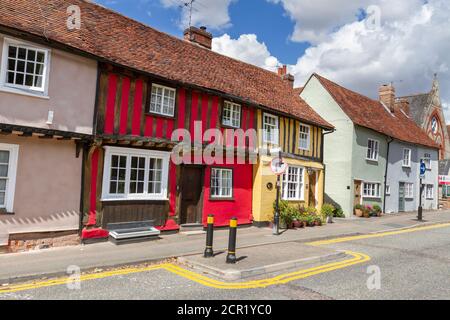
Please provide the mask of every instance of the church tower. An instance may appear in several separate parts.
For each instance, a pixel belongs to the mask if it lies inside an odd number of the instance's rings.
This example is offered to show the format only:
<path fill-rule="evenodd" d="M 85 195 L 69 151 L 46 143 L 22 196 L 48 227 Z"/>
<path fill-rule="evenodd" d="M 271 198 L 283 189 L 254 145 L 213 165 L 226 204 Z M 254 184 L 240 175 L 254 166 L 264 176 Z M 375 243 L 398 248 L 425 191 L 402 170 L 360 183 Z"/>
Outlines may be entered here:
<path fill-rule="evenodd" d="M 445 118 L 440 97 L 439 82 L 435 74 L 432 85 L 431 91 L 427 93 L 419 94 L 398 98 L 398 101 L 408 101 L 409 105 L 409 115 L 440 147 L 439 160 L 446 160 L 450 159 L 450 140 Z"/>

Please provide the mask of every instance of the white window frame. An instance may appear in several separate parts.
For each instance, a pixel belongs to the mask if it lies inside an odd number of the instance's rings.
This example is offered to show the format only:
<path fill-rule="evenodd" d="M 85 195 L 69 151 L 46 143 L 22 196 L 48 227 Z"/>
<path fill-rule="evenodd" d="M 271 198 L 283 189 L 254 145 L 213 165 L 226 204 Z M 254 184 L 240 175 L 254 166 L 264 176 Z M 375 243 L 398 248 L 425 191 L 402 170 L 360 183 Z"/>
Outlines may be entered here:
<path fill-rule="evenodd" d="M 429 153 L 424 153 L 423 159 L 422 159 L 425 164 L 427 170 L 431 170 L 431 154 Z"/>
<path fill-rule="evenodd" d="M 277 145 L 279 144 L 279 117 L 275 115 L 267 113 L 263 113 L 263 143 Z M 266 126 L 267 124 L 265 120 L 266 120 L 266 117 L 274 119 L 276 124 L 275 125 L 275 132 L 273 135 L 273 140 L 268 140 L 267 137 Z M 272 126 L 272 124 L 269 125 Z"/>
<path fill-rule="evenodd" d="M 234 128 L 240 128 L 241 126 L 241 116 L 242 108 L 240 104 L 235 103 L 228 101 L 224 101 L 224 104 L 222 112 L 222 125 Z M 230 118 L 226 119 L 225 116 L 225 110 L 228 109 L 230 114 Z M 233 124 L 236 120 L 238 124 Z M 235 115 L 237 115 L 237 118 L 234 118 Z"/>
<path fill-rule="evenodd" d="M 213 167 L 211 168 L 210 189 L 210 198 L 213 199 L 232 199 L 234 195 L 234 175 L 233 169 L 229 168 Z M 223 177 L 221 172 L 226 171 L 231 173 L 231 187 L 230 194 L 225 196 L 222 192 L 222 179 Z M 213 172 L 218 171 L 220 172 L 220 180 L 218 189 L 220 194 L 217 194 L 213 195 L 212 181 L 213 173 Z"/>
<path fill-rule="evenodd" d="M 414 197 L 414 183 L 406 182 L 404 184 L 404 189 L 405 199 L 413 199 Z"/>
<path fill-rule="evenodd" d="M 432 184 L 427 184 L 426 187 L 426 199 L 431 200 L 435 199 L 434 198 L 434 185 Z"/>
<path fill-rule="evenodd" d="M 411 164 L 412 150 L 408 148 L 404 148 L 403 150 L 402 157 L 402 167 L 409 168 L 411 168 Z"/>
<path fill-rule="evenodd" d="M 148 109 L 148 113 L 155 114 L 170 117 L 174 117 L 176 105 L 176 89 L 174 88 L 169 87 L 153 83 L 151 87 L 150 98 Z M 161 100 L 160 111 L 157 111 L 151 110 L 152 106 L 153 94 L 153 89 L 156 88 L 162 89 L 162 95 Z M 173 92 L 174 96 L 173 101 L 173 105 L 171 106 L 173 111 L 172 113 L 164 113 L 163 110 L 163 102 L 166 95 L 166 90 L 170 92 Z M 167 98 L 171 101 L 170 97 Z"/>
<path fill-rule="evenodd" d="M 292 201 L 304 201 L 305 175 L 305 168 L 301 166 L 297 166 L 289 165 L 285 174 L 282 175 L 282 186 L 281 191 L 283 200 Z M 290 197 L 288 193 L 288 184 L 293 184 L 291 183 L 296 183 L 296 197 Z M 295 182 L 289 181 L 290 170 L 294 170 L 292 169 L 297 169 L 297 181 Z"/>
<path fill-rule="evenodd" d="M 379 141 L 374 139 L 370 139 L 370 137 L 368 140 L 366 156 L 366 160 L 373 161 L 378 161 L 379 157 Z M 370 146 L 370 142 L 373 142 L 373 147 L 377 146 L 376 147 L 376 148 L 371 149 Z M 370 156 L 369 154 L 370 152 Z"/>
<path fill-rule="evenodd" d="M 299 127 L 299 149 L 302 150 L 308 151 L 310 150 L 311 140 L 311 126 L 303 124 L 300 124 Z M 305 142 L 306 142 L 306 147 L 302 146 L 302 141 Z M 307 129 L 306 131 L 302 131 L 302 128 Z"/>
<path fill-rule="evenodd" d="M 1 90 L 9 92 L 43 97 L 47 97 L 48 93 L 49 76 L 50 72 L 51 54 L 51 49 L 38 46 L 32 43 L 6 37 L 3 40 L 2 56 L 0 78 L 0 86 Z M 33 50 L 39 51 L 45 54 L 44 63 L 44 68 L 42 77 L 42 87 L 39 87 L 11 84 L 7 82 L 8 56 L 8 49 L 10 45 Z M 26 63 L 25 66 L 26 69 Z"/>
<path fill-rule="evenodd" d="M 125 148 L 105 146 L 105 162 L 103 170 L 102 201 L 129 200 L 168 200 L 168 174 L 169 168 L 170 152 Z M 125 185 L 125 194 L 110 194 L 111 161 L 112 155 L 123 156 L 127 157 Z M 144 193 L 140 194 L 129 194 L 130 184 L 131 160 L 132 156 L 142 157 L 146 158 L 144 185 Z M 151 158 L 162 159 L 161 193 L 157 194 L 148 194 L 149 170 L 149 159 Z"/>
<path fill-rule="evenodd" d="M 377 182 L 372 182 L 364 181 L 362 187 L 362 197 L 368 199 L 380 199 L 381 197 L 381 183 Z M 371 191 L 370 194 L 366 193 L 366 191 Z M 371 187 L 366 189 L 366 186 Z M 372 195 L 372 191 L 374 191 L 373 193 Z"/>
<path fill-rule="evenodd" d="M 6 186 L 5 201 L 5 205 L 0 205 L 0 209 L 3 209 L 10 213 L 14 212 L 14 201 L 16 181 L 18 161 L 19 151 L 19 145 L 12 144 L 8 144 L 0 143 L 0 150 L 9 152 L 8 174 L 7 179 Z"/>
<path fill-rule="evenodd" d="M 387 184 L 386 187 L 385 194 L 388 196 L 392 195 L 391 194 L 391 188 L 389 184 Z"/>

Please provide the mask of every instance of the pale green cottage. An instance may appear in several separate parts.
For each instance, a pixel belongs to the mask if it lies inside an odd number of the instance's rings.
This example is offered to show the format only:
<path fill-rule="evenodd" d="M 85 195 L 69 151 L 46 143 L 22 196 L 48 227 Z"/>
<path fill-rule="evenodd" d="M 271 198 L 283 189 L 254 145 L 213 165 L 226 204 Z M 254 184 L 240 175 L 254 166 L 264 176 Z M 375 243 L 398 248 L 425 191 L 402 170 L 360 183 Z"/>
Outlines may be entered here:
<path fill-rule="evenodd" d="M 393 172 L 389 172 L 388 167 L 396 164 L 388 164 L 389 152 L 398 152 L 394 148 L 401 144 L 392 142 L 404 142 L 416 145 L 430 146 L 435 149 L 435 144 L 428 137 L 404 112 L 400 103 L 396 103 L 394 89 L 390 86 L 383 86 L 380 90 L 380 101 L 374 100 L 352 91 L 314 73 L 307 82 L 300 95 L 316 112 L 335 127 L 336 131 L 324 137 L 325 191 L 324 203 L 331 203 L 340 207 L 348 218 L 353 215 L 353 209 L 356 204 L 370 205 L 378 205 L 386 212 L 398 211 L 385 208 L 386 197 L 399 197 L 389 193 L 388 175 L 393 175 L 389 182 L 396 185 L 401 181 L 395 181 L 396 177 Z"/>

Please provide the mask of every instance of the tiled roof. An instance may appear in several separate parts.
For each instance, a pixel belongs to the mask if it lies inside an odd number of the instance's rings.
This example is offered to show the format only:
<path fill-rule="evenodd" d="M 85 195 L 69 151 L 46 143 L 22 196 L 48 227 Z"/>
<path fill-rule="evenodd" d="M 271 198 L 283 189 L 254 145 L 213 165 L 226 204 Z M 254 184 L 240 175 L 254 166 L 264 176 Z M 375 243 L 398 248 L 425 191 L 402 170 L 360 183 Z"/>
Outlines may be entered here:
<path fill-rule="evenodd" d="M 278 111 L 326 128 L 333 127 L 323 119 L 293 91 L 292 85 L 282 79 L 276 74 L 255 66 L 230 58 L 164 33 L 98 5 L 84 0 L 48 0 L 40 4 L 33 0 L 0 0 L 0 25 L 17 29 L 48 39 L 130 68 L 170 80 L 213 90 L 237 97 L 245 101 Z M 70 5 L 78 5 L 81 9 L 81 30 L 70 30 L 66 27 L 67 9 Z"/>
<path fill-rule="evenodd" d="M 351 120 L 357 125 L 368 128 L 401 141 L 421 145 L 438 149 L 439 148 L 435 143 L 414 121 L 401 111 L 397 111 L 392 113 L 379 101 L 371 99 L 365 96 L 345 88 L 317 74 L 313 74 L 321 83 Z"/>
<path fill-rule="evenodd" d="M 296 95 L 300 95 L 302 92 L 304 88 L 305 87 L 296 87 L 298 88 L 294 88 L 294 92 Z"/>

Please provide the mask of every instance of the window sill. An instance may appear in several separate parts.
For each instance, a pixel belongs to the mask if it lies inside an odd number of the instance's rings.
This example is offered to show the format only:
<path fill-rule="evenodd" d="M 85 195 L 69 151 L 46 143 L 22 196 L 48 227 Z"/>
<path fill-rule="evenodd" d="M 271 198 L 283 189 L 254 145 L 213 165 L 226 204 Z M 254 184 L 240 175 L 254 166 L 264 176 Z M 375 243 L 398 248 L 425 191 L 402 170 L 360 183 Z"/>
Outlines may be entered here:
<path fill-rule="evenodd" d="M 405 169 L 411 169 L 411 166 L 407 166 L 403 165 L 402 168 Z"/>
<path fill-rule="evenodd" d="M 211 197 L 210 196 L 209 201 L 217 202 L 224 201 L 234 202 L 235 200 L 235 198 L 234 197 L 228 198 L 224 198 L 226 197 L 222 198 Z"/>
<path fill-rule="evenodd" d="M 0 209 L 0 216 L 1 216 L 5 215 L 3 216 L 15 215 L 15 213 L 13 212 L 9 212 L 5 209 Z"/>
<path fill-rule="evenodd" d="M 172 115 L 168 115 L 156 113 L 151 112 L 147 111 L 145 113 L 146 116 L 150 116 L 163 118 L 170 119 L 174 119 L 175 117 L 174 115 L 170 116 Z"/>
<path fill-rule="evenodd" d="M 302 199 L 282 199 L 283 201 L 294 202 L 303 202 L 306 200 Z"/>
<path fill-rule="evenodd" d="M 152 198 L 134 197 L 129 197 L 127 198 L 101 198 L 101 200 L 99 201 L 106 202 L 111 202 L 130 201 L 169 201 L 169 198 Z"/>
<path fill-rule="evenodd" d="M 372 159 L 366 158 L 365 160 L 367 161 L 379 163 L 377 162 L 380 160 L 376 159 Z"/>
<path fill-rule="evenodd" d="M 311 151 L 310 148 L 306 149 L 302 148 L 297 148 L 302 151 L 307 151 L 307 152 Z"/>
<path fill-rule="evenodd" d="M 381 196 L 362 196 L 363 199 L 368 199 L 381 200 Z"/>
<path fill-rule="evenodd" d="M 221 126 L 222 128 L 229 129 L 235 129 L 235 130 L 237 129 L 241 129 L 241 126 L 236 127 L 229 125 L 223 124 L 222 122 Z"/>
<path fill-rule="evenodd" d="M 32 91 L 27 91 L 15 88 L 4 86 L 0 86 L 0 92 L 3 92 L 15 94 L 27 96 L 37 98 L 49 100 L 50 98 L 49 96 L 44 93 L 43 94 L 35 93 Z"/>

